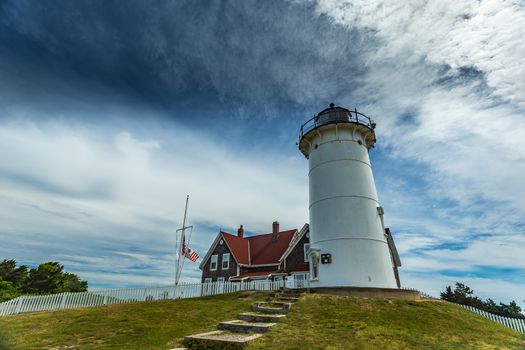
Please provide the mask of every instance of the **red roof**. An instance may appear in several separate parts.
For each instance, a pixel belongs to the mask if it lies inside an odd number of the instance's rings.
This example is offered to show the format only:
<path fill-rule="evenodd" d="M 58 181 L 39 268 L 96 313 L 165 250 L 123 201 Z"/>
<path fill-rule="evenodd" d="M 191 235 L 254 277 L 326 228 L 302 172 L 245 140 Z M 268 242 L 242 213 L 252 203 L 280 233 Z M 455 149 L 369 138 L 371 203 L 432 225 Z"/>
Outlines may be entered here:
<path fill-rule="evenodd" d="M 279 259 L 284 253 L 288 247 L 296 231 L 297 230 L 281 231 L 275 235 L 271 233 L 262 235 L 247 237 L 250 243 L 250 265 L 275 264 L 279 263 Z"/>
<path fill-rule="evenodd" d="M 280 231 L 276 234 L 270 233 L 261 235 L 257 235 L 243 238 L 221 231 L 222 235 L 226 241 L 237 263 L 247 265 L 278 264 L 281 257 L 289 246 L 292 239 L 297 230 Z"/>
<path fill-rule="evenodd" d="M 225 232 L 220 231 L 221 234 L 225 240 L 233 255 L 238 264 L 242 264 L 249 265 L 248 256 L 248 240 Z"/>

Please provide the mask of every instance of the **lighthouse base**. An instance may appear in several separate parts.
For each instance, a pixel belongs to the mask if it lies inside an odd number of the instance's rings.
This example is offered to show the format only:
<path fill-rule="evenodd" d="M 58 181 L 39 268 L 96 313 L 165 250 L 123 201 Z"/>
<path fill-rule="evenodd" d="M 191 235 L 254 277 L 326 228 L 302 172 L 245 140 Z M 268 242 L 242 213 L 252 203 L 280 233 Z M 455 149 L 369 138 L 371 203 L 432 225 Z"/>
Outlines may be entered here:
<path fill-rule="evenodd" d="M 387 242 L 380 239 L 360 238 L 340 238 L 313 242 L 310 246 L 309 254 L 310 268 L 310 283 L 312 287 L 353 287 L 376 288 L 396 288 L 398 284 L 395 275 L 394 267 L 391 259 Z M 315 239 L 312 231 L 311 240 Z"/>

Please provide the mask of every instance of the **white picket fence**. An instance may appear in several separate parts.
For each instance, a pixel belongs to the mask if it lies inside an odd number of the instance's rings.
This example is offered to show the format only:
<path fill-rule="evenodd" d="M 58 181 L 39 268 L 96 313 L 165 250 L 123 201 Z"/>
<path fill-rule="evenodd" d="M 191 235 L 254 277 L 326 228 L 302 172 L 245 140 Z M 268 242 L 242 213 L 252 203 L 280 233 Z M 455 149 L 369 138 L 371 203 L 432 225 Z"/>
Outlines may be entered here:
<path fill-rule="evenodd" d="M 498 323 L 519 332 L 525 333 L 525 319 L 521 319 L 515 318 L 505 317 L 493 314 L 489 312 L 484 311 L 471 306 L 466 305 L 456 304 L 463 308 L 478 314 L 482 316 Z"/>
<path fill-rule="evenodd" d="M 175 286 L 152 287 L 121 289 L 104 289 L 75 293 L 65 293 L 46 295 L 35 295 L 23 296 L 4 302 L 0 304 L 0 316 L 32 312 L 47 311 L 127 303 L 133 302 L 201 297 L 249 290 L 272 291 L 285 287 L 285 281 L 256 280 L 245 282 L 218 282 L 202 283 L 182 282 Z M 471 306 L 456 304 L 459 306 L 519 332 L 525 333 L 525 320 L 499 316 Z M 308 282 L 303 280 L 287 279 L 286 288 L 308 288 Z M 433 298 L 428 294 L 418 291 L 423 298 Z"/>
<path fill-rule="evenodd" d="M 200 283 L 188 283 L 182 282 L 175 286 L 154 287 L 123 289 L 105 289 L 74 293 L 65 293 L 46 295 L 35 295 L 23 296 L 0 303 L 0 316 L 31 312 L 60 310 L 74 308 L 88 307 L 144 301 L 190 298 L 222 294 L 250 290 L 278 290 L 284 286 L 284 281 L 256 280 L 245 282 L 222 282 Z"/>
<path fill-rule="evenodd" d="M 438 299 L 426 293 L 414 288 L 403 288 L 403 289 L 417 292 L 418 294 L 419 292 L 420 297 L 426 299 Z"/>
<path fill-rule="evenodd" d="M 525 333 L 525 319 L 522 319 L 506 317 L 501 316 L 484 311 L 471 306 L 459 304 L 454 304 L 463 308 L 478 314 L 502 325 L 512 329 L 519 332 Z M 414 288 L 404 288 L 406 289 L 418 292 L 421 298 L 427 299 L 431 299 L 440 300 L 439 298 L 436 298 L 431 295 Z"/>

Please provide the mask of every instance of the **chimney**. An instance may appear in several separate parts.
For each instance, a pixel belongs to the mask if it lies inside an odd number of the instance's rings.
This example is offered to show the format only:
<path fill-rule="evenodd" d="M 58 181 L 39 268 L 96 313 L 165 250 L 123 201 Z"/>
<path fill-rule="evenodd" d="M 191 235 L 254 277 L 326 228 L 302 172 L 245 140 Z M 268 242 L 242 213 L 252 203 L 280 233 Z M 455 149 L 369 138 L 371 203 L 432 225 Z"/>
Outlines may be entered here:
<path fill-rule="evenodd" d="M 279 223 L 278 221 L 274 221 L 272 225 L 272 233 L 273 235 L 277 235 L 279 232 Z"/>
<path fill-rule="evenodd" d="M 238 237 L 243 238 L 244 234 L 244 230 L 243 225 L 239 225 L 241 226 L 238 229 Z"/>

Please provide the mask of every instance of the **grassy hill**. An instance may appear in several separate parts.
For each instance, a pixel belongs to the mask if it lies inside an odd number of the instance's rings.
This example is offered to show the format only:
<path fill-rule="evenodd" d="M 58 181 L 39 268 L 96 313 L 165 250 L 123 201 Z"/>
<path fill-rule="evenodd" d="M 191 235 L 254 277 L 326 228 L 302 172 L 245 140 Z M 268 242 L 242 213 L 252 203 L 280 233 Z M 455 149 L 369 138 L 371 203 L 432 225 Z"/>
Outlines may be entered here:
<path fill-rule="evenodd" d="M 193 299 L 184 299 L 173 301 L 142 302 L 91 308 L 65 310 L 53 312 L 26 314 L 4 317 L 0 317 L 0 350 L 11 349 L 127 349 L 169 349 L 181 344 L 184 336 L 189 334 L 211 330 L 217 327 L 218 322 L 235 317 L 238 313 L 246 311 L 254 301 L 265 299 L 260 294 L 246 292 Z"/>
<path fill-rule="evenodd" d="M 435 301 L 425 301 L 417 302 L 307 295 L 294 305 L 290 314 L 260 340 L 250 345 L 249 349 L 458 349 L 525 349 L 525 336 L 448 303 Z M 139 303 L 87 309 L 69 310 L 49 313 L 29 314 L 0 318 L 0 349 L 169 349 L 177 346 L 181 343 L 183 336 L 215 329 L 218 322 L 234 318 L 237 313 L 247 311 L 253 301 L 264 299 L 265 294 L 234 294 L 186 300 Z"/>
<path fill-rule="evenodd" d="M 294 305 L 290 314 L 276 327 L 272 328 L 262 339 L 249 348 L 252 349 L 376 349 L 484 349 L 525 349 L 525 335 L 511 330 L 450 303 L 438 301 L 407 301 L 324 296 L 320 295 L 307 295 Z"/>

